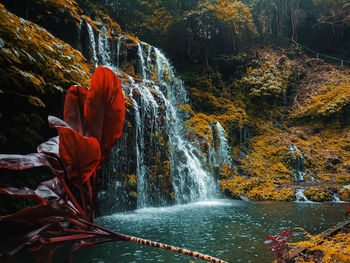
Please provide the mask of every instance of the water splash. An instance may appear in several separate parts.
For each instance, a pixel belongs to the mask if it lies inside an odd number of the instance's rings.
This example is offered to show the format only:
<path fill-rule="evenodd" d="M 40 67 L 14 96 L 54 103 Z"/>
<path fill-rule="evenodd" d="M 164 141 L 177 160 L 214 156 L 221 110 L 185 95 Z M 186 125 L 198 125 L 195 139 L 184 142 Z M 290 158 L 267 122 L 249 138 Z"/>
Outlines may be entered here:
<path fill-rule="evenodd" d="M 229 144 L 228 146 L 228 142 L 226 134 L 224 129 L 220 123 L 221 122 L 216 122 L 216 127 L 218 132 L 219 144 L 217 156 L 217 163 L 220 164 L 225 163 L 229 164 L 231 163 L 230 150 L 231 150 Z"/>
<path fill-rule="evenodd" d="M 117 60 L 116 65 L 116 69 L 119 70 L 120 66 L 120 54 L 121 44 L 121 40 L 125 39 L 125 36 L 121 35 L 123 36 L 119 36 L 117 44 L 117 51 L 116 58 Z"/>
<path fill-rule="evenodd" d="M 98 53 L 100 57 L 99 64 L 106 66 L 111 66 L 111 55 L 110 49 L 109 40 L 106 27 L 104 26 L 103 25 L 101 29 L 102 35 L 100 32 L 98 35 Z"/>
<path fill-rule="evenodd" d="M 337 193 L 333 193 L 332 196 L 332 201 L 335 202 L 345 202 L 343 201 L 342 201 L 338 194 Z"/>
<path fill-rule="evenodd" d="M 96 68 L 97 68 L 98 62 L 98 60 L 96 50 L 96 45 L 95 38 L 92 26 L 86 21 L 84 22 L 86 22 L 89 36 L 90 45 L 92 49 L 93 60 Z"/>
<path fill-rule="evenodd" d="M 114 168 L 106 168 L 106 171 L 118 171 L 122 170 L 128 174 L 123 168 L 123 164 L 134 165 L 137 179 L 137 208 L 143 208 L 153 206 L 161 206 L 171 203 L 170 197 L 173 196 L 175 204 L 181 204 L 214 198 L 218 191 L 216 181 L 203 167 L 204 160 L 199 149 L 197 149 L 194 143 L 186 138 L 186 132 L 178 105 L 188 103 L 189 99 L 182 80 L 177 78 L 173 69 L 165 55 L 158 49 L 143 42 L 137 43 L 138 69 L 140 80 L 129 76 L 129 83 L 125 89 L 129 96 L 133 105 L 133 114 L 129 115 L 135 120 L 127 120 L 133 122 L 131 126 L 133 130 L 129 132 L 128 136 L 134 138 L 136 156 L 134 162 L 126 159 L 114 161 L 119 158 L 113 156 L 122 153 L 128 153 L 128 145 L 127 140 L 117 144 L 111 153 L 113 162 L 105 163 Z M 105 35 L 99 35 L 98 44 L 98 55 L 92 44 L 93 57 L 95 63 L 99 62 L 103 65 L 114 66 L 114 70 L 120 68 L 120 52 L 122 47 L 121 42 L 127 36 L 120 36 L 117 43 L 116 65 L 111 65 L 111 50 Z M 170 169 L 169 180 L 165 174 L 153 173 L 160 159 L 163 164 L 168 162 Z M 101 196 L 101 203 L 117 194 L 116 189 L 120 191 L 120 187 L 114 187 L 111 194 L 107 188 L 112 186 L 105 186 L 106 191 Z M 223 154 L 227 149 L 227 141 L 221 137 L 220 143 L 223 148 L 219 149 L 217 160 L 224 160 Z M 90 42 L 95 44 L 92 27 L 88 25 Z M 123 200 L 131 195 L 123 191 Z M 217 127 L 223 134 L 222 128 L 219 123 Z M 126 177 L 118 179 L 120 184 Z M 112 179 L 105 181 L 111 184 Z M 164 185 L 169 188 L 164 189 Z"/>
<path fill-rule="evenodd" d="M 304 159 L 299 149 L 294 145 L 294 144 L 287 147 L 289 148 L 291 155 L 291 165 L 293 169 L 293 172 L 295 179 L 296 182 L 305 180 L 304 179 L 305 173 L 305 164 Z"/>
<path fill-rule="evenodd" d="M 305 189 L 303 188 L 299 188 L 301 189 L 296 189 L 296 195 L 295 193 L 296 199 L 296 201 L 299 202 L 312 202 L 308 200 L 304 193 Z"/>

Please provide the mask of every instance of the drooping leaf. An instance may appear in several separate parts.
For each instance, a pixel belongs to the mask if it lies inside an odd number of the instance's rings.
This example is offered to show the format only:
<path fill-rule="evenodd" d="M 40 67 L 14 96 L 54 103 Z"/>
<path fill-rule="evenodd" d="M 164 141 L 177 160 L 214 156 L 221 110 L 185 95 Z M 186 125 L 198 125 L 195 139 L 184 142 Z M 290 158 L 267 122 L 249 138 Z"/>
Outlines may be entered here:
<path fill-rule="evenodd" d="M 37 152 L 42 153 L 48 153 L 56 155 L 54 156 L 59 156 L 59 138 L 60 137 L 56 136 L 41 144 L 37 147 Z"/>
<path fill-rule="evenodd" d="M 5 168 L 13 170 L 23 170 L 38 167 L 44 166 L 49 168 L 54 175 L 59 176 L 62 174 L 61 166 L 57 159 L 43 153 L 34 153 L 26 155 L 6 154 L 0 154 L 0 168 Z"/>
<path fill-rule="evenodd" d="M 36 206 L 22 209 L 15 213 L 5 216 L 0 217 L 0 222 L 19 222 L 24 223 L 30 225 L 36 225 L 40 224 L 60 218 L 60 217 L 69 218 L 74 218 L 75 214 L 68 206 L 59 204 L 54 202 L 54 203 L 43 204 Z"/>
<path fill-rule="evenodd" d="M 349 207 L 346 212 L 345 214 L 346 216 L 350 214 L 350 207 Z"/>
<path fill-rule="evenodd" d="M 114 145 L 121 135 L 123 127 L 125 115 L 125 103 L 124 98 L 119 80 L 112 70 L 100 66 L 93 75 L 90 85 L 90 89 L 87 94 L 85 102 L 84 114 L 86 122 L 86 124 L 83 135 L 95 137 L 100 142 L 101 152 L 101 161 L 99 165 L 99 168 L 107 157 L 111 149 Z"/>
<path fill-rule="evenodd" d="M 51 128 L 63 127 L 72 129 L 73 128 L 69 126 L 66 122 L 61 119 L 54 116 L 48 116 L 48 122 Z"/>
<path fill-rule="evenodd" d="M 82 134 L 83 134 L 83 129 L 85 120 L 84 115 L 84 105 L 86 97 L 87 91 L 86 89 L 80 86 L 76 85 L 70 87 L 65 98 L 64 111 L 64 121 L 69 125 L 75 130 Z"/>
<path fill-rule="evenodd" d="M 75 130 L 68 128 L 60 127 L 56 127 L 58 131 L 60 139 L 59 146 L 59 155 L 62 162 L 67 172 L 67 175 L 70 181 L 76 186 L 80 188 L 84 181 L 88 180 L 97 167 L 100 159 L 100 146 L 98 142 L 95 138 L 91 137 L 88 138 L 83 136 Z"/>
<path fill-rule="evenodd" d="M 55 177 L 56 178 L 50 179 L 52 180 L 45 181 L 40 184 L 35 191 L 35 194 L 43 198 L 48 202 L 54 201 L 58 202 L 62 202 L 67 199 L 66 193 L 59 179 Z"/>
<path fill-rule="evenodd" d="M 62 185 L 58 178 L 53 178 L 53 179 L 43 182 L 38 186 L 36 190 L 33 190 L 25 187 L 21 189 L 11 187 L 5 188 L 0 188 L 0 194 L 5 194 L 17 196 L 30 198 L 33 200 L 42 204 L 46 204 L 47 202 L 51 202 L 53 201 L 62 203 L 66 198 L 66 194 Z"/>
<path fill-rule="evenodd" d="M 30 189 L 25 187 L 21 189 L 10 187 L 6 188 L 0 188 L 0 194 L 5 194 L 17 196 L 30 198 L 37 202 L 44 204 L 46 204 L 46 200 L 40 196 L 35 193 L 35 190 Z"/>

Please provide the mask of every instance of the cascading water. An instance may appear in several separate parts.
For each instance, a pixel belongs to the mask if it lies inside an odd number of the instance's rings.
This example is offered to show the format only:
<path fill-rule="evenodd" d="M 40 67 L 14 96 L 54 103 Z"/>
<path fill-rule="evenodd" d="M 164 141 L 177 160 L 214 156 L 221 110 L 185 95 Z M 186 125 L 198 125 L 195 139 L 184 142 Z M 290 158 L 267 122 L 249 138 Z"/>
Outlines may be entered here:
<path fill-rule="evenodd" d="M 89 38 L 91 49 L 92 47 L 93 62 L 94 60 L 95 67 L 97 67 L 98 59 L 97 60 L 96 45 L 95 38 L 92 26 L 87 22 L 86 21 L 88 32 Z"/>
<path fill-rule="evenodd" d="M 287 147 L 289 148 L 291 155 L 291 166 L 292 166 L 295 179 L 296 182 L 305 180 L 304 179 L 305 173 L 305 164 L 304 159 L 299 149 L 294 145 L 294 144 Z"/>
<path fill-rule="evenodd" d="M 178 109 L 178 104 L 185 104 L 189 102 L 184 86 L 183 81 L 176 77 L 172 67 L 164 55 L 159 49 L 142 42 L 138 42 L 135 50 L 138 60 L 136 71 L 137 79 L 129 76 L 124 90 L 129 96 L 133 106 L 133 113 L 126 120 L 130 123 L 129 128 L 124 129 L 123 136 L 129 137 L 125 141 L 129 140 L 132 145 L 131 147 L 125 142 L 118 143 L 112 153 L 104 168 L 106 176 L 112 176 L 107 173 L 115 173 L 121 170 L 126 171 L 125 167 L 129 165 L 130 170 L 123 174 L 119 173 L 115 179 L 121 183 L 117 185 L 111 184 L 112 179 L 106 180 L 104 193 L 101 197 L 101 204 L 105 203 L 118 196 L 118 200 L 124 200 L 131 196 L 135 196 L 132 187 L 126 188 L 133 177 L 131 173 L 135 173 L 137 180 L 137 208 L 166 205 L 172 203 L 185 203 L 212 198 L 217 194 L 217 186 L 215 181 L 203 167 L 201 154 L 194 143 L 185 138 L 186 132 L 181 115 Z M 116 46 L 115 65 L 109 65 L 107 59 L 100 60 L 115 69 L 120 67 L 120 56 L 122 40 L 128 41 L 126 36 L 120 36 Z M 128 152 L 129 146 L 135 150 L 135 162 L 124 158 L 118 162 L 115 155 Z M 98 44 L 98 56 L 104 58 L 110 58 L 110 55 L 103 55 L 99 53 L 110 52 L 109 45 Z M 227 148 L 227 143 L 221 138 L 222 143 L 218 159 L 224 159 L 223 155 Z M 135 208 L 130 206 L 126 208 L 107 208 L 101 213 L 106 213 Z M 120 191 L 120 185 L 127 186 L 124 191 Z M 222 126 L 217 123 L 221 133 Z M 130 165 L 131 163 L 136 164 L 133 169 Z"/>
<path fill-rule="evenodd" d="M 333 193 L 332 196 L 332 201 L 335 202 L 342 202 L 338 194 L 337 193 Z"/>
<path fill-rule="evenodd" d="M 121 40 L 124 39 L 124 36 L 119 36 L 117 44 L 116 61 L 117 59 L 116 65 L 116 69 L 119 70 L 120 64 L 120 52 L 121 44 Z"/>
<path fill-rule="evenodd" d="M 173 186 L 175 194 L 175 202 L 182 203 L 206 199 L 214 196 L 216 192 L 216 185 L 214 181 L 203 168 L 199 158 L 200 154 L 198 150 L 193 143 L 185 139 L 183 121 L 178 111 L 178 105 L 188 103 L 188 98 L 182 80 L 176 77 L 170 63 L 160 51 L 159 49 L 155 48 L 157 78 L 161 86 L 165 86 L 167 93 L 166 107 L 167 119 L 167 127 L 170 144 L 170 157 L 171 171 L 173 182 Z"/>
<path fill-rule="evenodd" d="M 100 57 L 99 64 L 107 66 L 111 66 L 111 54 L 110 49 L 109 40 L 106 28 L 105 26 L 102 26 L 101 30 L 102 34 L 99 33 L 98 36 L 98 42 L 97 40 L 98 46 L 98 53 Z"/>
<path fill-rule="evenodd" d="M 230 152 L 230 147 L 228 144 L 228 142 L 225 131 L 220 122 L 217 122 L 216 124 L 217 132 L 218 130 L 219 146 L 217 156 L 217 162 L 218 164 L 225 163 L 229 164 L 231 163 Z"/>
<path fill-rule="evenodd" d="M 304 193 L 305 189 L 301 188 L 299 189 L 297 189 L 296 192 L 295 197 L 296 195 L 296 201 L 299 202 L 303 201 L 304 202 L 310 202 L 307 198 Z"/>
<path fill-rule="evenodd" d="M 214 170 L 214 173 L 219 171 L 220 166 L 224 163 L 228 164 L 230 167 L 232 164 L 232 160 L 230 156 L 230 147 L 228 144 L 228 142 L 225 131 L 220 122 L 215 122 L 215 124 L 210 124 L 211 137 L 213 138 L 212 145 L 208 139 L 207 142 L 208 152 L 207 157 L 207 161 Z"/>

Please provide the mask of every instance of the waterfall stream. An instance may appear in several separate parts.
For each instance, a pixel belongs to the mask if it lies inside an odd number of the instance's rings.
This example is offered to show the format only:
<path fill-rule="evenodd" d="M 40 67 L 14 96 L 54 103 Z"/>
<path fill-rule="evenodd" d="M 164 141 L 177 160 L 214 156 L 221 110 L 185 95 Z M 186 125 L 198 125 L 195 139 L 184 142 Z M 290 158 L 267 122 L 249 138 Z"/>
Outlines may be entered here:
<path fill-rule="evenodd" d="M 129 127 L 124 129 L 123 136 L 112 151 L 103 171 L 102 188 L 99 195 L 100 203 L 106 207 L 102 213 L 109 213 L 117 211 L 154 206 L 161 206 L 173 203 L 180 204 L 209 199 L 215 197 L 218 191 L 218 187 L 213 177 L 203 166 L 206 161 L 195 143 L 186 138 L 186 130 L 183 124 L 184 120 L 177 105 L 190 103 L 182 80 L 176 77 L 173 67 L 163 53 L 158 49 L 144 42 L 137 42 L 136 50 L 137 59 L 136 78 L 128 76 L 128 85 L 122 88 L 130 98 L 133 106 L 126 118 Z M 93 58 L 95 62 L 111 68 L 119 75 L 122 41 L 128 41 L 128 36 L 119 36 L 117 43 L 112 50 L 107 38 L 102 35 L 98 35 L 97 54 L 92 27 L 88 25 L 89 38 L 92 45 Z M 216 162 L 226 162 L 229 149 L 223 128 L 220 123 L 216 123 L 219 145 Z M 133 177 L 137 177 L 137 187 L 133 185 Z M 134 149 L 133 156 L 120 156 L 126 154 L 132 155 L 129 149 Z M 138 200 L 132 201 L 128 200 L 136 196 Z M 125 203 L 125 206 L 112 203 Z M 123 49 L 124 54 L 129 50 Z"/>
<path fill-rule="evenodd" d="M 305 180 L 304 179 L 305 173 L 305 162 L 303 156 L 298 148 L 293 144 L 293 145 L 288 146 L 290 151 L 291 159 L 291 166 L 292 166 L 295 179 L 296 182 Z"/>

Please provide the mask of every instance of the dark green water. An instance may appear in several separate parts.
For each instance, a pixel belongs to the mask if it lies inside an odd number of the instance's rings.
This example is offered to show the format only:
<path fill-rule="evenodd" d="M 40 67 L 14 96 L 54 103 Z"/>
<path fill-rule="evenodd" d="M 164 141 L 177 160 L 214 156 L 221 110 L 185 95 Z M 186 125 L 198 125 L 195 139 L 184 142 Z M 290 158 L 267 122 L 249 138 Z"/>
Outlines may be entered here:
<path fill-rule="evenodd" d="M 230 262 L 272 262 L 273 258 L 267 251 L 268 245 L 263 244 L 267 234 L 276 234 L 283 228 L 290 228 L 301 227 L 311 233 L 318 233 L 346 219 L 344 213 L 349 204 L 339 203 L 317 203 L 295 202 L 284 203 L 280 202 L 258 202 L 260 203 L 226 200 L 217 200 L 209 202 L 205 202 L 164 208 L 148 208 L 126 213 L 120 213 L 98 219 L 98 223 L 119 232 L 173 245 L 197 251 L 217 257 Z M 118 242 L 83 249 L 74 256 L 74 262 L 121 263 L 158 262 L 203 262 L 193 258 L 155 248 L 151 248 L 132 243 Z"/>

